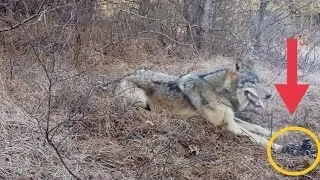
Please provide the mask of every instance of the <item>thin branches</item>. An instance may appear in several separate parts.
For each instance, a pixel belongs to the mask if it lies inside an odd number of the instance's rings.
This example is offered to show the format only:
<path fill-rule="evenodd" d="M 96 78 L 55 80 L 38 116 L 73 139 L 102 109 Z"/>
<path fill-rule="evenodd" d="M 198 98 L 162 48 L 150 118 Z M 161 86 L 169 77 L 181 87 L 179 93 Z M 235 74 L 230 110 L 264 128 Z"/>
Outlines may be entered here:
<path fill-rule="evenodd" d="M 195 48 L 193 43 L 187 43 L 178 41 L 169 36 L 168 35 L 158 31 L 150 30 L 145 30 L 147 31 L 142 31 L 128 37 L 126 37 L 117 41 L 113 41 L 113 42 L 106 46 L 104 47 L 108 48 L 109 47 L 125 41 L 131 39 L 135 38 L 139 35 L 148 33 L 152 33 L 161 35 L 174 42 L 181 45 L 188 46 L 195 50 L 197 52 L 199 51 Z"/>
<path fill-rule="evenodd" d="M 168 145 L 164 147 L 160 150 L 158 152 L 154 153 L 152 157 L 149 161 L 144 167 L 140 173 L 137 179 L 140 180 L 147 169 L 149 167 L 156 157 L 167 152 L 171 149 L 171 143 L 170 141 Z"/>
<path fill-rule="evenodd" d="M 46 1 L 43 1 L 39 7 L 37 13 L 36 13 L 33 15 L 29 17 L 14 25 L 10 27 L 6 28 L 0 29 L 0 32 L 4 32 L 9 31 L 15 29 L 28 22 L 29 21 L 30 21 L 35 18 L 39 15 L 40 15 L 41 10 L 44 5 Z"/>
<path fill-rule="evenodd" d="M 41 120 L 35 117 L 36 116 L 30 116 L 35 119 L 39 122 L 45 121 L 46 126 L 44 130 L 42 130 L 41 124 L 39 127 L 41 132 L 45 132 L 43 133 L 47 142 L 52 148 L 55 152 L 59 158 L 60 162 L 63 164 L 64 168 L 68 171 L 71 176 L 78 180 L 80 180 L 80 178 L 72 172 L 72 171 L 67 165 L 65 162 L 63 157 L 58 148 L 59 147 L 61 143 L 56 146 L 54 142 L 53 141 L 53 135 L 50 139 L 49 135 L 50 133 L 53 129 L 57 129 L 57 126 L 51 129 L 50 126 L 50 121 L 52 113 L 52 91 L 54 84 L 52 81 L 53 76 L 50 76 L 54 73 L 55 65 L 55 58 L 52 62 L 52 68 L 50 72 L 48 68 L 45 64 L 44 61 L 42 61 L 34 46 L 31 41 L 31 39 L 28 34 L 22 22 L 21 21 L 21 25 L 26 37 L 29 41 L 34 54 L 38 62 L 42 68 L 42 69 L 45 73 L 46 80 L 48 81 L 46 95 L 47 93 L 47 98 L 46 103 L 47 101 L 47 106 L 45 114 L 45 118 Z"/>

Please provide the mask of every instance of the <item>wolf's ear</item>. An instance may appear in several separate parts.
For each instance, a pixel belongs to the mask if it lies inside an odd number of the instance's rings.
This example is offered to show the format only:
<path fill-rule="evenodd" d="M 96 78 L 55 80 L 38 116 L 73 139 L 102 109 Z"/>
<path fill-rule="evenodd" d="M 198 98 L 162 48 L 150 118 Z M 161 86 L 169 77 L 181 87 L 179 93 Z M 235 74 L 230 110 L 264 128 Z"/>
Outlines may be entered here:
<path fill-rule="evenodd" d="M 237 71 L 237 72 L 242 70 L 243 68 L 243 62 L 242 64 L 241 60 L 238 59 L 236 62 L 235 67 L 235 71 Z"/>

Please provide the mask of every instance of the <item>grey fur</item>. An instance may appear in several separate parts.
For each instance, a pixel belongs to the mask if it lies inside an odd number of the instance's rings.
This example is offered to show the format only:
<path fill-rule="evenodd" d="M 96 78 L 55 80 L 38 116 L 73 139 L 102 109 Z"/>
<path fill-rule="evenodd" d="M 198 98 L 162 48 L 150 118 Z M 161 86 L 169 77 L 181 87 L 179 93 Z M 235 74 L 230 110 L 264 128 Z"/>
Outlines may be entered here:
<path fill-rule="evenodd" d="M 235 66 L 206 73 L 192 73 L 183 75 L 179 77 L 166 74 L 162 72 L 157 72 L 150 70 L 139 70 L 132 75 L 125 77 L 119 85 L 117 89 L 118 95 L 122 92 L 127 91 L 123 96 L 126 103 L 133 101 L 135 105 L 140 107 L 153 109 L 158 107 L 164 107 L 174 113 L 181 114 L 191 114 L 198 113 L 215 126 L 219 126 L 232 132 L 238 134 L 249 136 L 251 140 L 265 146 L 267 145 L 268 141 L 264 136 L 267 134 L 268 130 L 260 126 L 239 120 L 235 120 L 234 112 L 243 110 L 250 104 L 259 107 L 263 107 L 263 99 L 268 99 L 271 95 L 262 84 L 257 74 L 253 70 L 246 68 L 242 63 L 237 62 Z M 275 144 L 274 147 L 277 150 L 281 150 L 282 146 Z M 127 89 L 134 89 L 128 93 Z"/>

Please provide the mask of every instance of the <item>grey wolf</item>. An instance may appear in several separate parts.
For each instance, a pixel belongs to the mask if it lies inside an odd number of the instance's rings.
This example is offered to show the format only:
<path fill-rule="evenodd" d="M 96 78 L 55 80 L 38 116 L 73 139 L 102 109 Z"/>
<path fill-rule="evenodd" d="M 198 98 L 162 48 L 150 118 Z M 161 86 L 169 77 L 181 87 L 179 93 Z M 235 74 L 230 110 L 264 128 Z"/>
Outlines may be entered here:
<path fill-rule="evenodd" d="M 247 122 L 235 117 L 235 112 L 244 110 L 250 104 L 256 107 L 264 108 L 264 100 L 269 99 L 271 95 L 267 88 L 263 86 L 258 75 L 249 67 L 244 66 L 243 62 L 237 61 L 232 67 L 221 69 L 207 73 L 191 73 L 180 76 L 173 76 L 165 73 L 142 69 L 122 79 L 116 89 L 116 95 L 121 96 L 125 104 L 129 104 L 149 110 L 160 107 L 170 110 L 173 114 L 180 115 L 191 115 L 198 113 L 208 121 L 214 125 L 238 135 L 248 136 L 251 140 L 266 147 L 268 142 L 267 138 L 270 134 L 269 130 L 258 125 Z M 284 147 L 278 144 L 273 144 L 274 151 L 282 151 Z"/>

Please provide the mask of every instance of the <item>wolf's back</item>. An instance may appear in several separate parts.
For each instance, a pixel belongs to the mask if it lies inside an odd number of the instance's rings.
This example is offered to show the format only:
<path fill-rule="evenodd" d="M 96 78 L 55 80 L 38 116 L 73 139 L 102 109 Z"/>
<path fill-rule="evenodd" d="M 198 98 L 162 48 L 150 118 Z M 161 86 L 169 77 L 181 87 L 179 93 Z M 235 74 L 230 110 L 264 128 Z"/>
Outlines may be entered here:
<path fill-rule="evenodd" d="M 134 84 L 138 87 L 147 91 L 153 89 L 156 84 L 154 83 L 168 83 L 176 80 L 178 77 L 166 74 L 161 72 L 157 72 L 150 70 L 140 69 L 142 70 L 138 70 L 133 74 L 124 78 L 123 81 L 128 81 Z"/>
<path fill-rule="evenodd" d="M 150 70 L 141 69 L 128 76 L 124 77 L 116 88 L 116 95 L 123 98 L 125 104 L 129 104 L 128 103 L 145 108 L 149 107 L 148 103 L 148 99 L 147 95 L 154 94 L 169 96 L 171 91 L 168 91 L 169 85 L 170 83 L 175 81 L 178 77 L 165 74 L 161 72 L 157 72 Z"/>

